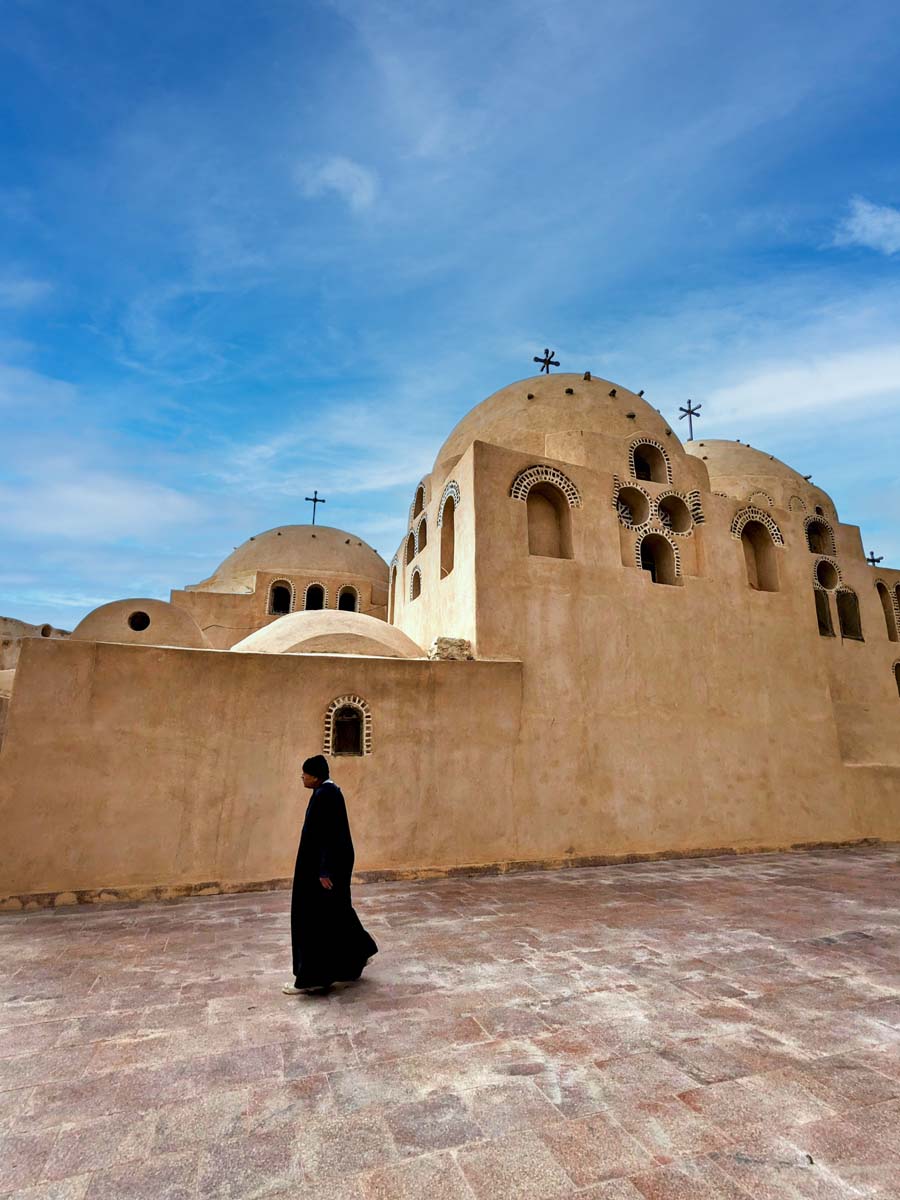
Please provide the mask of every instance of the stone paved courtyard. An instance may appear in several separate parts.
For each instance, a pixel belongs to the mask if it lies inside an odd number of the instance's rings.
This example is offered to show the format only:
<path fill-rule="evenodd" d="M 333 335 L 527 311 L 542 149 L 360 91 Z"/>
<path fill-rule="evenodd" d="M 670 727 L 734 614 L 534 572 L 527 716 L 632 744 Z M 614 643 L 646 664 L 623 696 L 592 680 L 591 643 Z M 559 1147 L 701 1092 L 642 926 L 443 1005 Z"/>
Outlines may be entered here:
<path fill-rule="evenodd" d="M 362 981 L 322 998 L 287 998 L 278 989 L 288 974 L 288 894 L 282 892 L 4 916 L 0 922 L 0 1195 L 32 1200 L 183 1200 L 216 1197 L 327 1197 L 331 1200 L 492 1200 L 580 1196 L 584 1200 L 765 1200 L 769 1197 L 900 1197 L 900 847 L 685 861 L 358 887 L 356 907 L 383 949 Z"/>

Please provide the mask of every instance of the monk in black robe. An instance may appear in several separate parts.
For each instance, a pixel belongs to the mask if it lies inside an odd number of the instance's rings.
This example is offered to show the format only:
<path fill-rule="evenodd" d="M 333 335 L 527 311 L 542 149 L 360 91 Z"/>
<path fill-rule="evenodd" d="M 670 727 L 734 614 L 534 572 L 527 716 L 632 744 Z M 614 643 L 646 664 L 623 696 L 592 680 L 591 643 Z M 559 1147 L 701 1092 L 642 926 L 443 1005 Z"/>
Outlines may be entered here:
<path fill-rule="evenodd" d="M 294 875 L 291 910 L 291 926 L 294 981 L 283 986 L 285 994 L 326 990 L 335 982 L 358 980 L 368 959 L 377 952 L 377 945 L 363 927 L 351 904 L 351 878 L 355 857 L 343 793 L 330 779 L 329 765 L 324 756 L 319 755 L 304 761 L 302 771 L 303 785 L 312 790 L 301 834 Z"/>

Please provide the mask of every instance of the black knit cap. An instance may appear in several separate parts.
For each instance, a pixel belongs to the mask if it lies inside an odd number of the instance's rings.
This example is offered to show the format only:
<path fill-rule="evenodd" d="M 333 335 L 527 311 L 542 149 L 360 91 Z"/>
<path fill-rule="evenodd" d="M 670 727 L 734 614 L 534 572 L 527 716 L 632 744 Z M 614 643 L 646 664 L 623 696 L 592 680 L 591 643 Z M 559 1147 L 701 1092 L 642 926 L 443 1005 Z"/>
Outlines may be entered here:
<path fill-rule="evenodd" d="M 330 770 L 329 765 L 325 757 L 321 755 L 316 755 L 305 760 L 302 765 L 302 771 L 307 774 L 321 781 L 329 779 L 330 775 Z"/>

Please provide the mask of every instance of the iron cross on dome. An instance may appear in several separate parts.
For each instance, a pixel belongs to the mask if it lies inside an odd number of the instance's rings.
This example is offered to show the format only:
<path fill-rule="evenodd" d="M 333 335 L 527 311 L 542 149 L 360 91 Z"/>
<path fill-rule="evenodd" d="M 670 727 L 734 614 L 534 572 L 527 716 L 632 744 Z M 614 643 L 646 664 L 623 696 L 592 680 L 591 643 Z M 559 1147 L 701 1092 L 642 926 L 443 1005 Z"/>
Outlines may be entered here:
<path fill-rule="evenodd" d="M 869 564 L 874 567 L 882 562 L 884 556 L 880 556 L 876 557 L 873 551 L 870 550 L 869 554 L 866 559 Z"/>
<path fill-rule="evenodd" d="M 693 401 L 689 399 L 687 403 L 687 407 L 679 407 L 680 416 L 679 420 L 683 419 L 687 416 L 689 423 L 689 440 L 693 440 L 693 418 L 699 415 L 702 405 L 693 406 Z"/>
<path fill-rule="evenodd" d="M 326 503 L 326 499 L 318 497 L 317 488 L 314 492 L 313 497 L 306 497 L 305 500 L 313 504 L 313 513 L 312 524 L 315 525 L 316 521 L 317 505 Z"/>
<path fill-rule="evenodd" d="M 533 361 L 542 365 L 539 373 L 545 373 L 550 374 L 550 366 L 559 367 L 561 363 L 554 358 L 555 352 L 545 348 L 543 357 L 534 356 Z"/>

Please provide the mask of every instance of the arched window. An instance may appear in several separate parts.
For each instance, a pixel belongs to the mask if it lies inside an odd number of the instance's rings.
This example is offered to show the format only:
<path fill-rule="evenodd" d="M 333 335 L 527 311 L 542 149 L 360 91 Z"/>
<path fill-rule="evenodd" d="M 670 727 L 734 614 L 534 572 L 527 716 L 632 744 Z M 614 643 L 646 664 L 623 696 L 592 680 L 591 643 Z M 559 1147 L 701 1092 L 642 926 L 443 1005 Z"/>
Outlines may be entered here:
<path fill-rule="evenodd" d="M 424 517 L 417 526 L 416 535 L 416 540 L 417 552 L 420 554 L 427 544 L 427 522 Z"/>
<path fill-rule="evenodd" d="M 814 593 L 818 630 L 820 636 L 829 637 L 835 637 L 831 613 L 829 593 L 816 587 Z"/>
<path fill-rule="evenodd" d="M 351 585 L 345 585 L 340 590 L 338 594 L 338 609 L 344 611 L 357 612 L 359 609 L 359 597 L 356 588 Z"/>
<path fill-rule="evenodd" d="M 292 586 L 286 581 L 272 582 L 269 594 L 268 612 L 272 615 L 282 615 L 291 612 L 293 593 Z"/>
<path fill-rule="evenodd" d="M 644 491 L 635 487 L 626 485 L 618 488 L 615 494 L 615 506 L 620 523 L 629 528 L 638 529 L 649 521 L 651 511 L 650 498 Z"/>
<path fill-rule="evenodd" d="M 417 567 L 412 574 L 410 592 L 410 599 L 413 600 L 420 596 L 422 587 L 421 580 L 421 572 Z"/>
<path fill-rule="evenodd" d="M 640 543 L 640 564 L 642 569 L 650 573 L 652 583 L 674 585 L 677 579 L 677 566 L 674 548 L 665 537 L 656 533 L 651 533 L 644 536 Z"/>
<path fill-rule="evenodd" d="M 528 492 L 526 501 L 529 555 L 559 558 L 572 558 L 570 512 L 569 505 L 564 495 L 555 485 L 545 482 L 540 482 L 533 485 Z"/>
<path fill-rule="evenodd" d="M 332 701 L 325 714 L 323 753 L 327 756 L 361 756 L 370 754 L 372 750 L 372 723 L 371 712 L 366 701 L 360 695 L 344 695 Z"/>
<path fill-rule="evenodd" d="M 672 483 L 669 463 L 665 453 L 659 445 L 649 442 L 640 442 L 631 447 L 630 453 L 633 478 L 660 483 Z"/>
<path fill-rule="evenodd" d="M 842 638 L 863 641 L 858 597 L 850 588 L 842 587 L 836 593 L 838 615 L 841 634 Z"/>
<path fill-rule="evenodd" d="M 900 661 L 894 664 L 893 670 L 898 693 L 900 696 Z"/>
<path fill-rule="evenodd" d="M 406 542 L 405 557 L 405 563 L 408 564 L 412 561 L 416 554 L 415 533 L 411 530 L 408 535 Z"/>
<path fill-rule="evenodd" d="M 805 523 L 807 543 L 810 552 L 820 555 L 832 555 L 836 554 L 834 536 L 831 528 L 822 518 L 809 518 Z"/>
<path fill-rule="evenodd" d="M 336 711 L 333 719 L 334 723 L 334 732 L 332 748 L 332 755 L 362 756 L 363 751 L 363 717 L 359 710 L 351 706 L 344 706 Z"/>
<path fill-rule="evenodd" d="M 415 494 L 412 511 L 412 518 L 415 519 L 423 512 L 425 503 L 425 490 L 424 483 L 420 483 Z"/>
<path fill-rule="evenodd" d="M 439 519 L 441 534 L 440 574 L 442 579 L 446 577 L 453 571 L 455 555 L 455 515 L 456 503 L 453 495 L 448 495 L 444 502 Z"/>
<path fill-rule="evenodd" d="M 388 622 L 393 623 L 395 618 L 398 581 L 399 574 L 396 562 L 393 562 L 390 569 L 389 588 L 389 596 L 388 603 L 389 607 L 388 616 Z"/>
<path fill-rule="evenodd" d="M 889 640 L 896 642 L 898 638 L 897 626 L 890 593 L 888 589 L 882 582 L 878 581 L 876 587 L 882 606 L 887 633 Z"/>
<path fill-rule="evenodd" d="M 744 554 L 748 583 L 753 590 L 774 592 L 779 590 L 777 564 L 775 547 L 768 529 L 760 522 L 752 519 L 745 522 L 740 536 Z"/>
<path fill-rule="evenodd" d="M 305 594 L 304 606 L 305 610 L 321 610 L 325 608 L 325 590 L 323 586 L 319 584 L 310 584 L 307 588 Z"/>
<path fill-rule="evenodd" d="M 684 500 L 674 494 L 659 498 L 658 505 L 658 511 L 661 524 L 675 533 L 686 533 L 690 531 L 693 523 L 691 512 Z"/>

